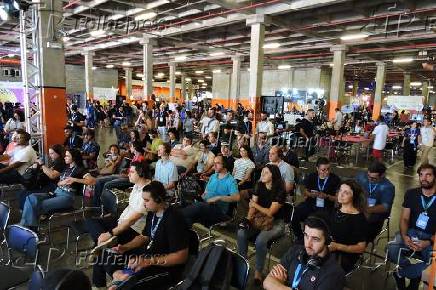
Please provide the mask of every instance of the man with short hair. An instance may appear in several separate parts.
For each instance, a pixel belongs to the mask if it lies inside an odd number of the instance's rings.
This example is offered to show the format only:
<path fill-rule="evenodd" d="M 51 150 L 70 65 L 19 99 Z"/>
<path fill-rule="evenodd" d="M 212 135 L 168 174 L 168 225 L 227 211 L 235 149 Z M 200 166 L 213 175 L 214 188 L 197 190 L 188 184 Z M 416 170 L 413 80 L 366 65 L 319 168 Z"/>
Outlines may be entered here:
<path fill-rule="evenodd" d="M 436 184 L 435 180 L 436 176 L 436 167 L 430 164 L 423 164 L 418 169 L 420 187 L 416 188 L 410 189 L 405 193 L 400 220 L 400 232 L 396 234 L 394 241 L 389 243 L 387 248 L 388 258 L 391 262 L 399 264 L 398 271 L 393 274 L 396 281 L 398 290 L 418 290 L 422 273 L 431 262 L 432 246 L 435 241 L 436 223 Z M 419 260 L 412 263 L 409 257 L 412 256 L 417 257 Z M 410 280 L 409 286 L 405 288 L 405 277 Z"/>
<path fill-rule="evenodd" d="M 343 117 L 342 113 L 339 108 L 336 108 L 335 110 L 334 127 L 335 131 L 339 131 L 341 129 L 342 125 Z"/>
<path fill-rule="evenodd" d="M 220 143 L 218 139 L 218 133 L 216 132 L 210 132 L 208 135 L 208 140 L 210 144 L 209 145 L 209 149 L 215 156 L 219 154 L 221 150 L 220 149 Z"/>
<path fill-rule="evenodd" d="M 203 119 L 199 122 L 202 123 L 201 132 L 203 139 L 207 137 L 207 135 L 211 132 L 218 132 L 219 130 L 219 121 L 216 119 L 215 114 L 216 116 L 215 108 L 210 108 L 207 113 L 207 116 L 203 117 Z"/>
<path fill-rule="evenodd" d="M 436 130 L 435 129 L 432 124 L 431 118 L 427 116 L 424 120 L 424 126 L 420 128 L 419 144 L 421 148 L 422 153 L 421 156 L 421 164 L 424 164 L 429 162 L 428 156 L 431 151 L 433 147 L 435 135 Z"/>
<path fill-rule="evenodd" d="M 84 142 L 81 149 L 81 152 L 85 167 L 85 168 L 90 169 L 97 168 L 97 159 L 99 154 L 100 148 L 99 143 L 98 145 L 95 141 L 95 131 L 90 129 L 85 130 L 84 138 Z"/>
<path fill-rule="evenodd" d="M 214 168 L 215 172 L 210 178 L 206 186 L 205 192 L 202 196 L 205 201 L 195 203 L 181 210 L 182 213 L 188 225 L 192 226 L 192 224 L 197 222 L 202 224 L 208 226 L 225 221 L 229 219 L 229 203 L 239 202 L 239 197 L 238 187 L 236 181 L 228 171 L 228 166 L 221 155 L 214 158 Z"/>
<path fill-rule="evenodd" d="M 305 153 L 305 157 L 308 158 L 314 153 L 314 145 L 312 139 L 313 136 L 314 138 L 315 123 L 314 125 L 315 111 L 312 109 L 308 109 L 310 110 L 307 110 L 305 118 L 298 124 L 299 130 L 300 135 L 305 139 L 306 144 Z"/>
<path fill-rule="evenodd" d="M 221 154 L 228 165 L 228 170 L 229 172 L 233 172 L 234 165 L 235 159 L 232 155 L 232 151 L 230 149 L 230 145 L 227 143 L 223 142 L 222 144 L 221 142 Z"/>
<path fill-rule="evenodd" d="M 192 143 L 192 139 L 189 135 L 185 135 L 185 136 L 182 140 L 182 144 L 178 144 L 171 150 L 170 159 L 172 161 L 176 164 L 177 167 L 181 167 L 180 171 L 178 172 L 186 171 L 186 169 L 192 167 L 193 162 L 197 151 L 193 148 Z"/>
<path fill-rule="evenodd" d="M 256 128 L 256 134 L 258 134 L 262 132 L 265 133 L 268 138 L 274 135 L 274 126 L 272 122 L 268 120 L 268 116 L 267 112 L 263 111 L 262 113 L 261 111 L 261 121 L 257 123 Z"/>
<path fill-rule="evenodd" d="M 83 131 L 83 129 L 85 126 L 85 116 L 78 110 L 78 106 L 76 105 L 72 105 L 71 108 L 72 111 L 71 120 L 72 127 L 74 134 L 81 135 L 82 135 Z"/>
<path fill-rule="evenodd" d="M 294 187 L 295 181 L 295 173 L 293 168 L 287 163 L 283 160 L 282 161 L 283 156 L 283 152 L 280 146 L 275 145 L 274 144 L 269 151 L 269 163 L 278 166 L 279 170 L 280 170 L 281 176 L 285 184 L 285 188 L 286 194 L 291 195 L 292 195 Z"/>
<path fill-rule="evenodd" d="M 378 123 L 374 130 L 373 130 L 371 139 L 374 140 L 372 153 L 373 157 L 380 161 L 384 160 L 383 159 L 383 151 L 385 148 L 389 129 L 385 122 L 384 123 L 384 119 L 381 115 L 378 119 Z"/>
<path fill-rule="evenodd" d="M 293 246 L 282 258 L 279 264 L 275 265 L 263 283 L 264 290 L 287 290 L 291 289 L 308 290 L 329 290 L 344 289 L 345 283 L 345 273 L 337 262 L 335 257 L 329 251 L 328 245 L 331 241 L 330 229 L 326 220 L 317 216 L 311 216 L 305 221 L 304 230 L 304 247 L 299 245 Z"/>
<path fill-rule="evenodd" d="M 333 209 L 336 198 L 336 193 L 340 185 L 341 180 L 338 176 L 331 172 L 331 165 L 329 160 L 323 156 L 317 159 L 316 167 L 317 171 L 310 174 L 305 178 L 304 187 L 304 194 L 305 200 L 296 206 L 295 208 L 291 226 L 294 234 L 297 241 L 302 241 L 303 237 L 303 233 L 301 227 L 301 223 L 310 215 L 321 210 L 328 210 Z"/>
<path fill-rule="evenodd" d="M 196 156 L 194 160 L 193 165 L 197 164 L 196 169 L 196 173 L 194 173 L 201 176 L 205 176 L 208 175 L 213 172 L 213 162 L 215 155 L 209 150 L 208 145 L 209 147 L 209 143 L 207 140 L 204 140 L 200 141 L 199 149 L 200 149 Z M 194 170 L 193 166 L 186 171 L 186 173 L 189 173 Z"/>
<path fill-rule="evenodd" d="M 66 126 L 64 129 L 64 133 L 65 137 L 64 146 L 66 149 L 79 149 L 79 151 L 82 147 L 83 142 L 82 139 L 73 132 L 73 127 L 69 126 Z"/>
<path fill-rule="evenodd" d="M 256 144 L 252 149 L 254 160 L 255 166 L 256 164 L 256 169 L 259 170 L 265 165 L 269 162 L 269 152 L 271 148 L 267 142 L 267 137 L 266 133 L 262 132 L 258 133 L 258 138 Z"/>
<path fill-rule="evenodd" d="M 178 181 L 178 173 L 176 165 L 169 159 L 169 157 L 171 150 L 169 143 L 165 143 L 158 146 L 158 155 L 160 158 L 156 163 L 154 179 L 162 183 L 170 196 L 174 196 L 174 190 L 176 186 L 176 182 Z"/>
<path fill-rule="evenodd" d="M 11 153 L 0 155 L 0 162 L 4 161 L 8 161 L 8 165 L 0 164 L 0 184 L 9 184 L 22 183 L 23 181 L 22 175 L 24 174 L 27 168 L 37 161 L 37 155 L 35 151 L 29 143 L 31 137 L 29 133 L 19 130 L 21 131 L 17 131 L 17 144 Z"/>
<path fill-rule="evenodd" d="M 367 217 L 369 225 L 368 230 L 367 241 L 372 242 L 381 231 L 385 220 L 385 219 L 389 218 L 395 195 L 395 187 L 385 176 L 386 166 L 382 163 L 375 160 L 369 164 L 367 172 L 362 172 L 358 173 L 355 179 L 367 193 L 367 213 L 370 215 Z"/>

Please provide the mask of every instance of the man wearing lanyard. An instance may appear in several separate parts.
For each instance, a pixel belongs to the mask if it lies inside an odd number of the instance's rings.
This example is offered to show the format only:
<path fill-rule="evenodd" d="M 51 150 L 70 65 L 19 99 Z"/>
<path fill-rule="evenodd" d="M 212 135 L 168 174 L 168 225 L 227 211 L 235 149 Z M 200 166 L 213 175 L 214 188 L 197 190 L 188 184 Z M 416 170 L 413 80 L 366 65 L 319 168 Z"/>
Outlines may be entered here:
<path fill-rule="evenodd" d="M 436 229 L 436 181 L 435 183 L 436 170 L 435 166 L 428 164 L 423 164 L 418 169 L 420 187 L 408 190 L 405 194 L 400 220 L 400 232 L 396 234 L 394 241 L 388 244 L 388 259 L 393 262 L 399 264 L 398 271 L 393 274 L 397 284 L 397 289 L 401 290 L 405 289 L 412 290 L 418 290 L 422 273 L 431 262 L 432 246 L 434 242 Z M 405 285 L 405 278 L 410 279 L 410 284 L 406 289 Z M 413 264 L 410 259 L 411 255 L 415 258 Z"/>
<path fill-rule="evenodd" d="M 307 176 L 304 183 L 305 188 L 304 193 L 305 199 L 303 202 L 296 206 L 292 223 L 292 230 L 296 238 L 296 240 L 301 242 L 303 238 L 303 233 L 301 229 L 301 223 L 310 215 L 317 211 L 326 210 L 333 208 L 336 197 L 336 193 L 340 184 L 340 178 L 335 174 L 330 172 L 330 163 L 328 159 L 324 157 L 319 157 L 316 164 L 317 172 L 312 173 Z"/>
<path fill-rule="evenodd" d="M 385 176 L 386 168 L 384 164 L 378 161 L 372 161 L 368 167 L 368 171 L 357 174 L 356 178 L 356 182 L 360 184 L 367 193 L 368 198 L 367 199 L 368 204 L 367 213 L 369 214 L 368 218 L 369 228 L 368 237 L 367 241 L 372 242 L 380 232 L 382 229 L 385 219 L 389 217 L 393 203 L 395 192 L 395 187 Z"/>
<path fill-rule="evenodd" d="M 264 290 L 283 290 L 288 289 L 297 290 L 330 290 L 343 289 L 345 285 L 345 274 L 328 249 L 328 245 L 331 241 L 329 226 L 324 218 L 316 216 L 311 216 L 305 221 L 304 230 L 304 247 L 299 245 L 292 247 L 281 260 L 280 264 L 275 265 L 263 283 Z"/>

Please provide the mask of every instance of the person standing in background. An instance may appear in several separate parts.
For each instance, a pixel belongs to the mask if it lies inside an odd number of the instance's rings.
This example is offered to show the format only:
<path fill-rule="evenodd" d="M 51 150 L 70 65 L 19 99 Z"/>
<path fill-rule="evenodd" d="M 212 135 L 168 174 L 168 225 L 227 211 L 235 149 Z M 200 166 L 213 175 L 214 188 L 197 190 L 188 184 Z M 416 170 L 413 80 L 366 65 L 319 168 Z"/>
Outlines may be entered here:
<path fill-rule="evenodd" d="M 421 135 L 420 136 L 419 140 L 419 144 L 421 147 L 422 151 L 421 160 L 421 164 L 429 163 L 429 157 L 428 159 L 429 153 L 430 153 L 434 143 L 435 132 L 435 128 L 432 126 L 432 122 L 430 117 L 426 117 L 424 120 L 424 125 L 420 130 Z"/>

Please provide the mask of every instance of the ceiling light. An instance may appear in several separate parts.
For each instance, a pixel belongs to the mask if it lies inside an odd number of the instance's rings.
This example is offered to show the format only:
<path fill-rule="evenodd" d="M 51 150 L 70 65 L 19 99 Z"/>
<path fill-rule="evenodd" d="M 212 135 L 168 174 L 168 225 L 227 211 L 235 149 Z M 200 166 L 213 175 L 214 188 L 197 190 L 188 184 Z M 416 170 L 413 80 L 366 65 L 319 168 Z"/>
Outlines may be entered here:
<path fill-rule="evenodd" d="M 291 65 L 279 65 L 278 68 L 280 70 L 284 70 L 292 68 L 291 67 Z"/>
<path fill-rule="evenodd" d="M 125 66 L 129 66 L 132 64 L 130 62 L 126 61 L 122 62 L 122 65 Z"/>
<path fill-rule="evenodd" d="M 350 34 L 341 36 L 340 39 L 344 41 L 354 40 L 361 39 L 368 37 L 369 35 L 365 33 L 358 33 L 354 34 Z"/>
<path fill-rule="evenodd" d="M 96 37 L 105 35 L 106 32 L 103 30 L 92 30 L 91 32 L 90 30 L 90 34 L 92 37 Z"/>
<path fill-rule="evenodd" d="M 180 71 L 176 71 L 175 74 L 176 75 L 181 75 L 181 72 Z"/>
<path fill-rule="evenodd" d="M 186 83 L 187 82 L 190 82 L 192 79 L 188 77 L 189 78 L 185 78 Z"/>
<path fill-rule="evenodd" d="M 202 74 L 205 72 L 201 70 L 198 70 L 194 72 L 197 74 Z"/>
<path fill-rule="evenodd" d="M 434 94 L 436 92 L 432 91 L 429 91 L 429 93 Z"/>
<path fill-rule="evenodd" d="M 400 89 L 403 87 L 399 85 L 394 85 L 393 84 L 392 89 Z"/>
<path fill-rule="evenodd" d="M 204 80 L 202 79 L 198 79 L 197 82 L 200 83 L 204 83 Z"/>
<path fill-rule="evenodd" d="M 220 69 L 216 69 L 211 72 L 215 73 L 221 73 L 221 70 Z"/>
<path fill-rule="evenodd" d="M 92 70 L 96 70 L 97 68 L 98 67 L 94 66 L 93 65 Z"/>
<path fill-rule="evenodd" d="M 353 89 L 353 85 L 348 85 L 349 90 L 350 89 Z"/>
<path fill-rule="evenodd" d="M 410 86 L 421 86 L 422 84 L 422 82 L 412 82 L 411 81 Z"/>
<path fill-rule="evenodd" d="M 160 78 L 162 78 L 166 75 L 165 74 L 161 72 L 159 73 L 154 77 Z"/>
<path fill-rule="evenodd" d="M 206 79 L 212 79 L 212 77 L 210 76 L 205 76 Z"/>
<path fill-rule="evenodd" d="M 141 73 L 137 73 L 136 76 L 136 77 L 143 78 L 144 76 L 145 75 Z"/>
<path fill-rule="evenodd" d="M 176 56 L 175 59 L 177 61 L 183 61 L 187 59 L 187 56 L 185 55 L 179 55 L 181 56 Z"/>
<path fill-rule="evenodd" d="M 13 54 L 8 54 L 8 57 L 11 58 L 15 57 L 17 55 Z M 430 87 L 429 86 L 429 88 L 430 88 Z"/>
<path fill-rule="evenodd" d="M 114 65 L 110 64 L 111 65 L 106 65 L 106 68 L 114 68 Z"/>
<path fill-rule="evenodd" d="M 413 58 L 409 58 L 411 57 L 407 58 L 401 58 L 393 59 L 392 62 L 395 63 L 408 63 L 413 61 Z"/>
<path fill-rule="evenodd" d="M 8 20 L 9 16 L 6 10 L 5 6 L 1 5 L 3 6 L 0 6 L 0 19 L 4 21 Z"/>
<path fill-rule="evenodd" d="M 220 51 L 221 52 L 215 52 L 208 54 L 211 56 L 219 56 L 224 55 L 224 52 Z"/>
<path fill-rule="evenodd" d="M 332 67 L 333 67 L 333 63 L 329 63 L 329 66 Z"/>
<path fill-rule="evenodd" d="M 155 12 L 145 12 L 147 13 L 140 14 L 136 16 L 135 15 L 135 19 L 136 21 L 143 20 L 148 20 L 153 18 L 157 16 L 157 13 Z"/>
<path fill-rule="evenodd" d="M 264 44 L 263 48 L 266 49 L 272 49 L 279 48 L 281 46 L 280 43 L 266 43 L 268 44 Z"/>
<path fill-rule="evenodd" d="M 431 89 L 433 89 L 433 87 L 434 86 L 430 85 L 426 88 Z"/>

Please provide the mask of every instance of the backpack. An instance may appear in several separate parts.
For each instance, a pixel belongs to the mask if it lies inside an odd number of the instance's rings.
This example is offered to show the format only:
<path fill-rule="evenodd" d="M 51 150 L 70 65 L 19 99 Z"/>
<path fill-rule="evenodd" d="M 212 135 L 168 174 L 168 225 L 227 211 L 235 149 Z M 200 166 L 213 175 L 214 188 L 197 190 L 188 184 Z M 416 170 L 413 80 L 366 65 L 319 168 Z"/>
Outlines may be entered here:
<path fill-rule="evenodd" d="M 190 272 L 184 280 L 172 289 L 175 290 L 229 290 L 232 278 L 233 266 L 232 253 L 223 245 L 211 244 L 201 250 Z"/>
<path fill-rule="evenodd" d="M 180 179 L 178 183 L 178 189 L 182 207 L 186 206 L 193 203 L 197 200 L 201 200 L 201 195 L 203 191 L 200 183 L 199 180 L 190 176 L 187 176 L 187 177 Z"/>

